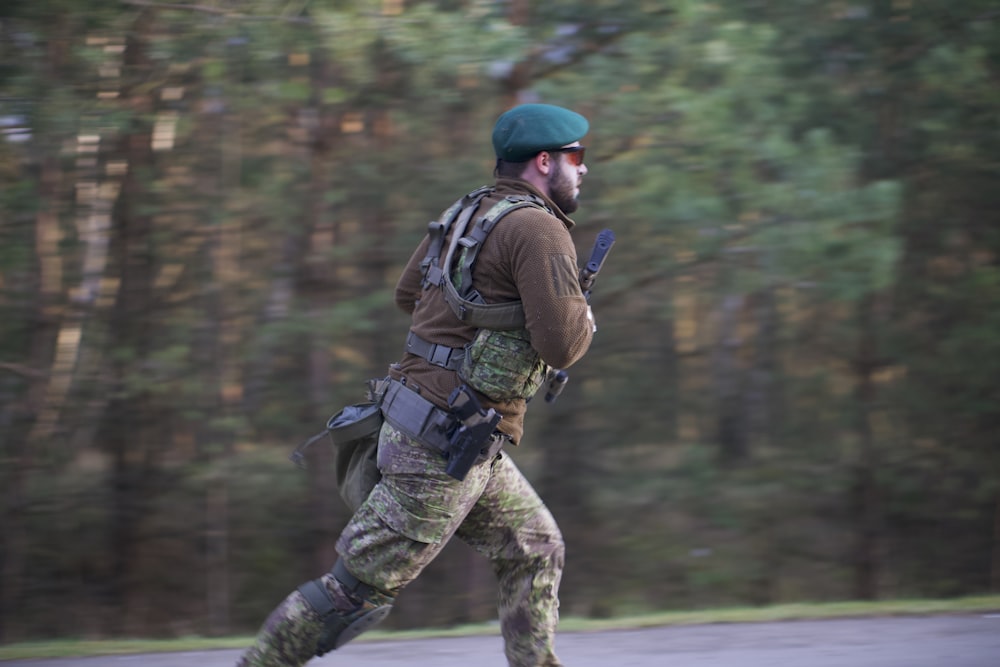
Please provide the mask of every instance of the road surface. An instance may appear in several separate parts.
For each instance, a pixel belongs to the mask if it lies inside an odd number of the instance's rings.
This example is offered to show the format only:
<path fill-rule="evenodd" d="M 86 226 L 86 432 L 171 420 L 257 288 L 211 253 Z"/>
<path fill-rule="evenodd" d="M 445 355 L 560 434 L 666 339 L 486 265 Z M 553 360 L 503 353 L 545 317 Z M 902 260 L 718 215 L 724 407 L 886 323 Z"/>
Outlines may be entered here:
<path fill-rule="evenodd" d="M 1000 613 L 968 615 L 702 625 L 584 633 L 561 633 L 558 639 L 558 652 L 566 667 L 1000 667 Z M 357 642 L 309 663 L 309 667 L 361 666 L 366 667 L 506 667 L 500 637 L 469 637 L 377 642 Z M 201 652 L 15 661 L 5 662 L 3 667 L 232 667 L 240 651 L 221 650 Z"/>

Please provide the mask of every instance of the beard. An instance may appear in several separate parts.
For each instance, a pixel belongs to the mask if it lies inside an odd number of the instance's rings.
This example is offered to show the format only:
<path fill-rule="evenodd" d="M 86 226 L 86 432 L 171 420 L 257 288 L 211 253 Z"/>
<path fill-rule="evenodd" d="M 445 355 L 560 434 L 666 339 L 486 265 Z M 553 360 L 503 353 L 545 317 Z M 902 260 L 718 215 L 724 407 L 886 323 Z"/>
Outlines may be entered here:
<path fill-rule="evenodd" d="M 564 169 L 560 168 L 551 171 L 548 177 L 548 181 L 549 195 L 551 199 L 559 208 L 564 213 L 569 214 L 577 210 L 579 203 L 576 195 L 574 191 L 576 186 L 572 179 L 567 175 Z"/>

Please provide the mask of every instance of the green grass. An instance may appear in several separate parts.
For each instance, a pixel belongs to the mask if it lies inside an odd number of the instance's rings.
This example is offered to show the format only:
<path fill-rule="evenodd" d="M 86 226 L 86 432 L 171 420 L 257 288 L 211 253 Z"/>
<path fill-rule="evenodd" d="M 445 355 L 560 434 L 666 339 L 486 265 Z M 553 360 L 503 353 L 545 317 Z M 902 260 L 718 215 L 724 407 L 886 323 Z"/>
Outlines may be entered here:
<path fill-rule="evenodd" d="M 908 600 L 777 605 L 768 607 L 664 612 L 631 617 L 600 619 L 564 618 L 560 623 L 560 632 L 593 632 L 605 630 L 697 624 L 766 622 L 793 620 L 1000 612 L 1000 596 L 980 596 L 943 600 Z M 29 659 L 143 653 L 209 650 L 246 647 L 251 642 L 251 637 L 208 638 L 185 637 L 171 640 L 81 640 L 69 639 L 22 643 L 0 646 L 0 660 Z M 357 641 L 388 641 L 402 639 L 483 635 L 494 635 L 500 633 L 496 622 L 450 628 L 401 631 L 374 631 L 363 636 Z"/>

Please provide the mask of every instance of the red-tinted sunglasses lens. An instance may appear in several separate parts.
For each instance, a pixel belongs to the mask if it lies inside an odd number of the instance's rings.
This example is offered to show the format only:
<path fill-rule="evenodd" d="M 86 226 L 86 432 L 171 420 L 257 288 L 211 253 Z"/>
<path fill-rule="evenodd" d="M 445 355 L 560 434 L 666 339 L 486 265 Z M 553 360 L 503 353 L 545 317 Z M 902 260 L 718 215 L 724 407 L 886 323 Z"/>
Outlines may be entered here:
<path fill-rule="evenodd" d="M 566 158 L 569 163 L 574 166 L 580 166 L 584 161 L 586 147 L 580 146 L 565 148 L 560 151 L 566 154 Z"/>

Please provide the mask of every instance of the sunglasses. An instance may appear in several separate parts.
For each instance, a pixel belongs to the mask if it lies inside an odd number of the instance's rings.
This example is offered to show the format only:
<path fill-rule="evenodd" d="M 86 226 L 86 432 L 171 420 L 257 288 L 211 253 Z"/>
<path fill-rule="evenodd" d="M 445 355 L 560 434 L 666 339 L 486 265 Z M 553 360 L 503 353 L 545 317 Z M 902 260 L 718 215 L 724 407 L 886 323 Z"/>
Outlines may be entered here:
<path fill-rule="evenodd" d="M 574 166 L 580 166 L 584 161 L 585 152 L 586 148 L 581 145 L 579 146 L 567 147 L 563 148 L 551 149 L 546 152 L 553 153 L 562 153 L 566 154 L 566 158 L 569 163 Z"/>

